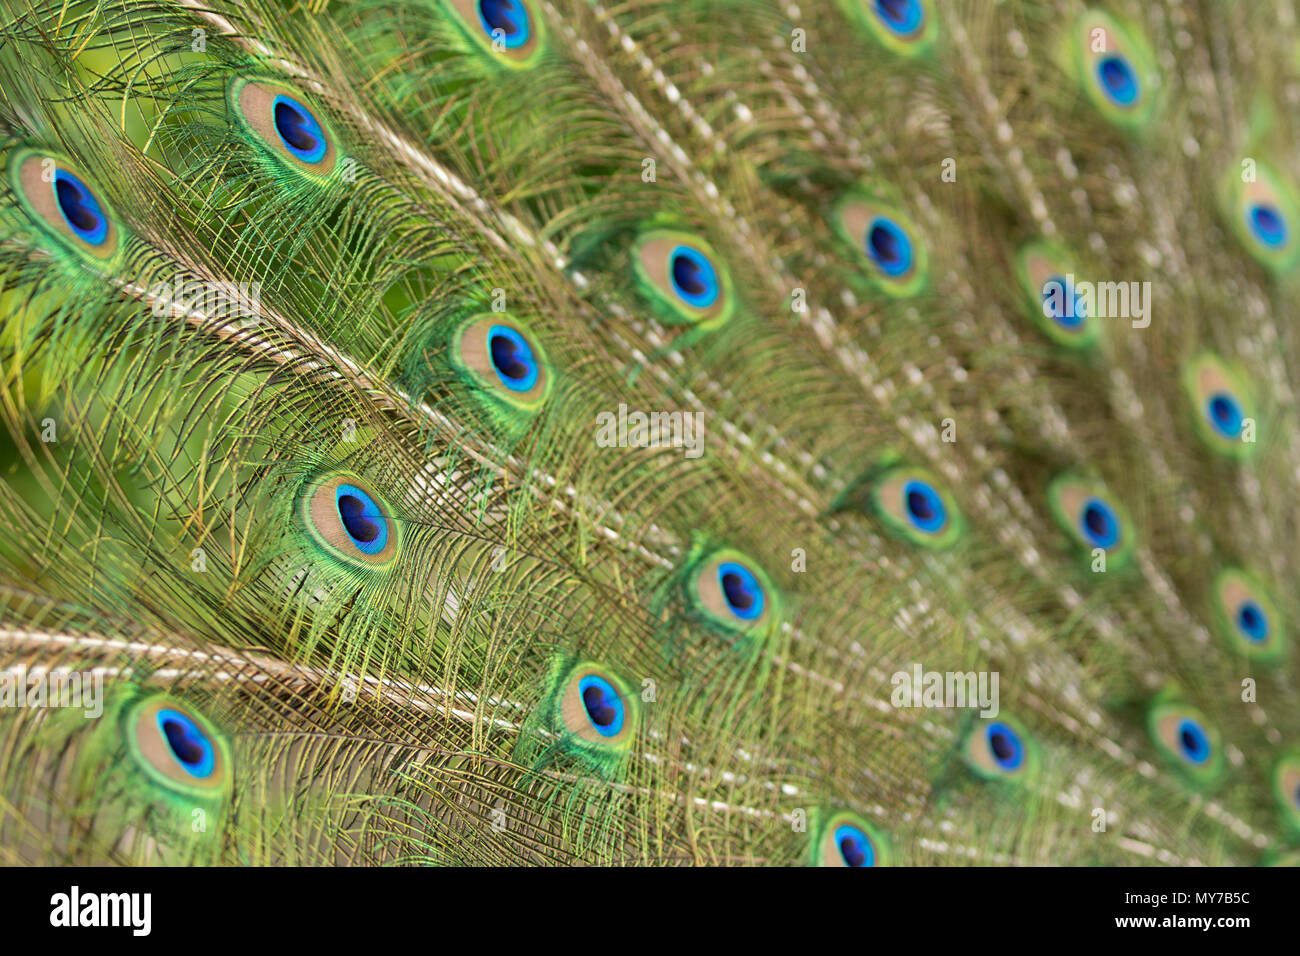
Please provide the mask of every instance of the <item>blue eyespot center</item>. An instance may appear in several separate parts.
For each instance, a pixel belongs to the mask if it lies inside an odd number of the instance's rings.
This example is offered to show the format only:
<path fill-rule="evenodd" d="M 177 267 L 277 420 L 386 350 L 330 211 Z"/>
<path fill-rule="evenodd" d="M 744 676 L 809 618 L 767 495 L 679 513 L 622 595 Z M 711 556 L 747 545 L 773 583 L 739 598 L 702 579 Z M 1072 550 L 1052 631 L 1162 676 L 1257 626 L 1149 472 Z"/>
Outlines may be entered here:
<path fill-rule="evenodd" d="M 765 601 L 763 590 L 755 575 L 747 568 L 737 562 L 723 562 L 718 569 L 718 580 L 725 599 L 732 613 L 743 620 L 750 621 L 759 617 L 763 612 Z"/>
<path fill-rule="evenodd" d="M 1251 600 L 1242 601 L 1237 613 L 1237 624 L 1242 633 L 1252 642 L 1261 643 L 1267 640 L 1269 635 L 1269 624 L 1268 617 L 1259 604 Z"/>
<path fill-rule="evenodd" d="M 498 325 L 491 328 L 488 334 L 488 343 L 491 360 L 501 382 L 510 390 L 522 392 L 532 389 L 537 383 L 540 373 L 539 365 L 532 349 L 525 338 L 513 328 Z"/>
<path fill-rule="evenodd" d="M 300 103 L 287 95 L 279 94 L 273 100 L 273 118 L 276 131 L 289 153 L 305 163 L 318 163 L 325 155 L 328 145 L 323 131 L 319 123 L 310 111 Z"/>
<path fill-rule="evenodd" d="M 940 496 L 928 483 L 916 479 L 906 483 L 903 491 L 907 514 L 914 525 L 924 532 L 933 533 L 941 529 L 946 522 L 946 508 Z"/>
<path fill-rule="evenodd" d="M 998 722 L 989 726 L 986 733 L 989 748 L 999 768 L 1010 771 L 1018 769 L 1024 761 L 1024 748 L 1018 734 L 1005 723 Z"/>
<path fill-rule="evenodd" d="M 344 484 L 339 486 L 336 492 L 336 505 L 341 523 L 355 547 L 364 553 L 373 555 L 382 551 L 387 544 L 388 530 L 384 514 L 371 496 L 361 489 L 353 485 Z"/>
<path fill-rule="evenodd" d="M 853 867 L 873 867 L 875 862 L 875 852 L 872 843 L 862 830 L 851 825 L 846 824 L 837 827 L 833 836 L 834 841 L 846 866 Z"/>
<path fill-rule="evenodd" d="M 61 168 L 55 171 L 54 187 L 59 210 L 68 226 L 79 239 L 91 245 L 98 245 L 107 237 L 108 221 L 92 191 L 74 174 Z"/>
<path fill-rule="evenodd" d="M 1191 719 L 1184 719 L 1178 726 L 1178 741 L 1180 749 L 1184 757 L 1191 762 L 1198 765 L 1203 764 L 1209 759 L 1211 749 L 1208 737 L 1202 727 L 1195 721 Z"/>
<path fill-rule="evenodd" d="M 1064 276 L 1054 275 L 1044 283 L 1042 294 L 1050 317 L 1058 324 L 1065 328 L 1073 330 L 1081 326 L 1087 318 L 1087 300 L 1075 289 L 1071 291 Z"/>
<path fill-rule="evenodd" d="M 1208 417 L 1215 430 L 1223 437 L 1233 439 L 1239 436 L 1242 430 L 1244 417 L 1240 406 L 1235 397 L 1226 392 L 1216 392 L 1210 398 L 1207 404 Z"/>
<path fill-rule="evenodd" d="M 1104 57 L 1097 66 L 1098 77 L 1103 90 L 1111 101 L 1121 107 L 1133 106 L 1139 95 L 1139 84 L 1132 66 L 1126 58 L 1116 55 Z"/>
<path fill-rule="evenodd" d="M 891 31 L 902 36 L 907 36 L 916 32 L 924 21 L 924 9 L 920 0 L 876 0 L 875 8 L 878 16 Z"/>
<path fill-rule="evenodd" d="M 867 229 L 866 252 L 879 269 L 887 275 L 893 277 L 901 275 L 911 269 L 913 258 L 912 245 L 906 234 L 898 224 L 886 217 L 876 217 Z"/>
<path fill-rule="evenodd" d="M 623 702 L 613 685 L 605 679 L 595 675 L 587 675 L 580 680 L 579 689 L 587 716 L 599 734 L 608 737 L 617 735 L 623 728 L 625 720 L 625 710 Z"/>
<path fill-rule="evenodd" d="M 1081 529 L 1085 538 L 1095 547 L 1107 549 L 1115 545 L 1119 538 L 1120 528 L 1118 518 L 1110 506 L 1098 498 L 1091 498 L 1085 503 L 1081 517 Z"/>
<path fill-rule="evenodd" d="M 670 255 L 670 268 L 673 285 L 677 294 L 690 305 L 697 308 L 708 308 L 716 302 L 720 293 L 720 287 L 716 271 L 711 262 L 699 251 L 686 246 L 677 246 Z"/>
<path fill-rule="evenodd" d="M 1250 206 L 1247 216 L 1249 225 L 1253 234 L 1265 245 L 1275 248 L 1285 245 L 1289 232 L 1285 216 L 1274 204 L 1261 203 Z"/>
<path fill-rule="evenodd" d="M 157 725 L 178 763 L 191 775 L 197 778 L 209 777 L 215 768 L 215 749 L 205 734 L 190 717 L 173 709 L 162 709 L 156 715 Z"/>
<path fill-rule="evenodd" d="M 481 0 L 478 4 L 481 24 L 487 33 L 495 40 L 500 40 L 507 49 L 516 49 L 526 44 L 530 36 L 529 15 L 521 0 Z M 499 36 L 492 36 L 497 30 L 501 31 Z"/>

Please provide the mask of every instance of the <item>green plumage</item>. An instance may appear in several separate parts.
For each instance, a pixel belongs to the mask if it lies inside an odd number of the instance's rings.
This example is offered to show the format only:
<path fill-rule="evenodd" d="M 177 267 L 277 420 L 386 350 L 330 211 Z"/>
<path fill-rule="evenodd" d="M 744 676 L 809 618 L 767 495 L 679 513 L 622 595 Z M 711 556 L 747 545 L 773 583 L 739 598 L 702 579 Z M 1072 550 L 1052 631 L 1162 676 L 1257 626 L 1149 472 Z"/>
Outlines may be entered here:
<path fill-rule="evenodd" d="M 0 862 L 28 864 L 1172 865 L 1294 862 L 1300 834 L 1299 699 L 1294 678 L 1300 346 L 1292 319 L 1300 234 L 1295 141 L 1298 25 L 1266 4 L 914 0 L 796 5 L 774 0 L 425 0 L 403 3 L 0 0 L 0 726 Z"/>

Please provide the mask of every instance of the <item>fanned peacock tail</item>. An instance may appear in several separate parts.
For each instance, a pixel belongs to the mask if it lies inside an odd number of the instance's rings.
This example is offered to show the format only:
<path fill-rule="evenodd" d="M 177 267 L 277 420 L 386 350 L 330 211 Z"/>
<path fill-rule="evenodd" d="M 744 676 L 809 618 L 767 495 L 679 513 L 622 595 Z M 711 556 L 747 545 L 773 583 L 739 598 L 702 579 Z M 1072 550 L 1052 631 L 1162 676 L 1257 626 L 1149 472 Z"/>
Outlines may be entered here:
<path fill-rule="evenodd" d="M 880 0 L 420 0 L 408 3 L 6 0 L 0 6 L 0 469 L 0 844 L 5 864 L 1244 864 L 1287 860 L 1300 837 L 1300 698 L 1292 674 L 1300 534 L 1300 346 L 1290 312 L 1299 273 L 1300 31 L 1292 2 Z"/>

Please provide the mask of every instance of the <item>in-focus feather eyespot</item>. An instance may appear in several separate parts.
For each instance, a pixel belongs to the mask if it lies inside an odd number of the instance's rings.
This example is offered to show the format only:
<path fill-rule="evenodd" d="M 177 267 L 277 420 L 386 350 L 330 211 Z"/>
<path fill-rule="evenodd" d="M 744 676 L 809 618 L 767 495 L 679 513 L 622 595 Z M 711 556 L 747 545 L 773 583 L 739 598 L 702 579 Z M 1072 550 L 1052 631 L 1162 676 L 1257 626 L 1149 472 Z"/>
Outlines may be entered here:
<path fill-rule="evenodd" d="M 92 183 L 71 160 L 58 154 L 45 153 L 33 147 L 20 147 L 11 152 L 8 159 L 8 173 L 10 185 L 27 215 L 40 230 L 83 259 L 100 266 L 109 265 L 120 249 L 120 234 L 112 213 Z"/>
<path fill-rule="evenodd" d="M 1229 169 L 1225 187 L 1227 214 L 1231 228 L 1245 249 L 1262 265 L 1275 272 L 1288 271 L 1300 260 L 1300 237 L 1296 234 L 1300 225 L 1300 201 L 1293 186 L 1268 164 L 1249 158 L 1243 165 Z"/>
<path fill-rule="evenodd" d="M 377 568 L 389 566 L 399 552 L 399 532 L 391 511 L 376 492 L 361 478 L 341 473 L 321 480 L 304 496 L 301 507 L 302 520 L 312 537 L 332 554 L 346 562 L 359 566 Z"/>
<path fill-rule="evenodd" d="M 688 582 L 688 594 L 695 609 L 713 623 L 732 631 L 758 631 L 767 629 L 775 616 L 778 602 L 774 590 L 761 569 L 742 553 L 728 548 L 721 548 L 708 553 L 692 566 Z"/>
<path fill-rule="evenodd" d="M 837 233 L 865 259 L 865 268 L 873 285 L 888 296 L 901 298 L 916 295 L 927 282 L 928 259 L 927 251 L 915 226 L 902 212 L 892 206 L 861 192 L 850 192 L 841 198 L 832 209 L 831 223 Z"/>
<path fill-rule="evenodd" d="M 538 14 L 536 0 L 442 0 L 467 35 L 496 62 L 511 68 L 522 69 L 534 66 L 546 52 L 546 38 L 544 22 Z"/>
<path fill-rule="evenodd" d="M 1054 342 L 1070 348 L 1084 348 L 1096 342 L 1099 324 L 1095 316 L 1089 315 L 1086 297 L 1078 293 L 1078 281 L 1072 261 L 1062 249 L 1049 243 L 1039 241 L 1027 244 L 1018 251 L 1016 260 L 1018 276 L 1026 295 L 1032 320 Z"/>
<path fill-rule="evenodd" d="M 1260 583 L 1241 569 L 1228 568 L 1217 574 L 1213 587 L 1213 602 L 1218 631 L 1232 649 L 1252 660 L 1260 662 L 1274 662 L 1284 656 L 1286 648 L 1286 633 L 1279 611 Z"/>
<path fill-rule="evenodd" d="M 1273 766 L 1271 777 L 1273 792 L 1288 829 L 1293 832 L 1300 832 L 1300 750 L 1294 750 L 1280 756 Z"/>
<path fill-rule="evenodd" d="M 485 399 L 500 408 L 534 413 L 544 404 L 552 389 L 554 372 L 539 342 L 520 321 L 504 313 L 485 313 L 469 320 L 454 332 L 450 356 L 463 379 Z"/>
<path fill-rule="evenodd" d="M 1142 36 L 1102 10 L 1087 10 L 1076 20 L 1070 32 L 1067 56 L 1086 96 L 1108 121 L 1120 127 L 1135 128 L 1146 125 L 1155 110 L 1159 77 L 1154 56 Z"/>
<path fill-rule="evenodd" d="M 1005 715 L 995 719 L 976 719 L 965 739 L 962 752 L 964 760 L 973 772 L 986 779 L 1020 780 L 1029 774 L 1036 761 L 1036 754 L 1031 739 L 1019 724 Z"/>
<path fill-rule="evenodd" d="M 852 19 L 861 24 L 874 39 L 888 50 L 903 56 L 916 56 L 932 48 L 938 35 L 938 27 L 931 0 L 840 0 L 841 5 Z"/>
<path fill-rule="evenodd" d="M 1260 861 L 1260 866 L 1273 867 L 1300 867 L 1300 849 L 1296 849 L 1280 847 L 1274 847 L 1268 851 Z"/>
<path fill-rule="evenodd" d="M 128 752 L 137 766 L 152 780 L 169 791 L 185 796 L 212 797 L 222 795 L 231 785 L 231 760 L 229 747 L 224 737 L 205 717 L 189 706 L 166 695 L 150 695 L 126 708 L 122 714 L 122 730 Z"/>
<path fill-rule="evenodd" d="M 318 109 L 309 104 L 305 95 L 292 87 L 274 80 L 249 77 L 233 77 L 227 88 L 228 105 L 238 124 L 251 135 L 262 149 L 277 158 L 283 166 L 315 178 L 327 178 L 336 169 L 339 152 L 334 135 Z"/>
<path fill-rule="evenodd" d="M 1258 446 L 1257 413 L 1251 391 L 1245 380 L 1214 355 L 1205 353 L 1188 362 L 1183 371 L 1183 385 L 1192 407 L 1198 434 L 1206 445 L 1218 453 L 1235 458 L 1253 457 Z"/>
<path fill-rule="evenodd" d="M 924 470 L 904 466 L 890 469 L 876 481 L 871 492 L 871 500 L 874 510 L 891 529 L 916 544 L 937 548 L 950 547 L 961 537 L 964 527 L 960 512 L 952 498 L 932 474 Z"/>
<path fill-rule="evenodd" d="M 815 866 L 834 867 L 869 867 L 890 865 L 890 855 L 888 843 L 883 834 L 861 817 L 850 812 L 844 811 L 830 815 L 821 828 L 813 844 L 813 862 Z"/>
<path fill-rule="evenodd" d="M 1127 562 L 1135 545 L 1135 534 L 1126 510 L 1098 482 L 1066 474 L 1057 478 L 1048 487 L 1048 498 L 1052 513 L 1063 529 L 1080 545 L 1089 552 L 1099 548 L 1105 552 L 1108 568 L 1119 568 Z"/>
<path fill-rule="evenodd" d="M 1221 740 L 1217 729 L 1196 709 L 1177 701 L 1158 701 L 1151 706 L 1147 718 L 1147 726 L 1149 734 L 1158 751 L 1190 781 L 1197 784 L 1210 784 L 1222 774 L 1224 762 Z"/>
<path fill-rule="evenodd" d="M 556 698 L 556 713 L 557 729 L 562 730 L 581 748 L 602 751 L 615 751 L 625 749 L 633 738 L 637 726 L 639 701 L 616 676 L 595 664 L 586 661 L 574 667 L 562 678 Z"/>
<path fill-rule="evenodd" d="M 640 291 L 654 305 L 659 318 L 670 324 L 689 324 L 702 329 L 718 328 L 730 318 L 735 308 L 735 296 L 729 271 L 708 243 L 696 236 L 670 229 L 649 229 L 638 236 L 632 248 L 633 271 Z"/>

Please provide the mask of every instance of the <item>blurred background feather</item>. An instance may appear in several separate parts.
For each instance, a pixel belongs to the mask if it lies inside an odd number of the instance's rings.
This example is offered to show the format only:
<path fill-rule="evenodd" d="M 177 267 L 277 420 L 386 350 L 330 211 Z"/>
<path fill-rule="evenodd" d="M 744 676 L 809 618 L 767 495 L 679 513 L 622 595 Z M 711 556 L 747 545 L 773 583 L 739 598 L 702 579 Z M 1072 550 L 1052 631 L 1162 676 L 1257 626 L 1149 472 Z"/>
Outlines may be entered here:
<path fill-rule="evenodd" d="M 1294 861 L 1300 828 L 1300 702 L 1294 677 L 1300 442 L 1296 404 L 1300 37 L 1292 1 L 696 0 L 4 1 L 0 2 L 0 665 L 0 862 L 35 864 L 1214 864 Z M 999 710 L 900 705 L 898 674 L 998 674 Z M 704 453 L 599 440 L 599 421 L 621 409 L 699 418 Z M 18 701 L 18 688 L 73 686 L 104 685 L 100 711 Z M 1077 290 L 1122 282 L 1123 301 Z"/>

